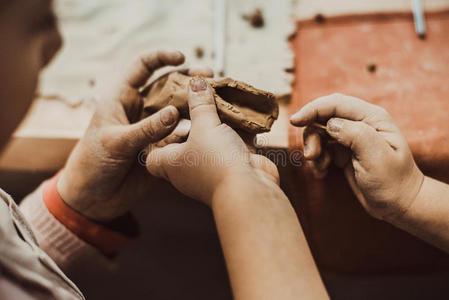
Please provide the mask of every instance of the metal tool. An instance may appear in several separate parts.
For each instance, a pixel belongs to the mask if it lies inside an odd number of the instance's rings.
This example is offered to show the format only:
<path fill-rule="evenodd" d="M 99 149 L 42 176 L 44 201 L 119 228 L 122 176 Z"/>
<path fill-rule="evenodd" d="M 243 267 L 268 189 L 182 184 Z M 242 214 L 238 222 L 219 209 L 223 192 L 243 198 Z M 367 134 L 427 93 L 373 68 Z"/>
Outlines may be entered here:
<path fill-rule="evenodd" d="M 425 39 L 426 35 L 425 19 L 423 11 L 422 2 L 422 0 L 412 0 L 412 6 L 414 18 L 415 30 L 417 34 L 421 39 Z"/>
<path fill-rule="evenodd" d="M 227 10 L 228 0 L 214 0 L 214 27 L 213 31 L 214 35 L 214 68 L 217 75 L 221 77 L 225 75 L 226 41 Z"/>

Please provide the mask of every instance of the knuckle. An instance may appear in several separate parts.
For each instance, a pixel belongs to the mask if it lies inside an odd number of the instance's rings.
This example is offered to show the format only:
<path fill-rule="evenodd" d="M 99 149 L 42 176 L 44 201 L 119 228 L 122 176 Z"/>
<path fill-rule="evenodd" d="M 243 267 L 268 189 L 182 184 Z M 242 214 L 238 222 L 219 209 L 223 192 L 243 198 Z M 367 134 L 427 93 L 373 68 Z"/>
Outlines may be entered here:
<path fill-rule="evenodd" d="M 142 133 L 144 136 L 150 140 L 153 140 L 156 136 L 158 132 L 158 129 L 155 121 L 151 119 L 146 125 L 146 126 L 141 127 Z"/>
<path fill-rule="evenodd" d="M 154 53 L 154 62 L 157 67 L 165 65 L 166 52 L 161 50 L 156 50 Z"/>
<path fill-rule="evenodd" d="M 205 101 L 192 104 L 190 109 L 191 109 L 192 113 L 194 111 L 208 111 L 215 110 L 216 108 L 216 106 L 214 102 L 211 102 L 206 99 L 208 98 L 205 98 Z"/>
<path fill-rule="evenodd" d="M 368 110 L 369 114 L 368 115 L 373 118 L 377 118 L 382 117 L 389 114 L 388 113 L 383 107 L 370 103 L 366 103 L 368 104 L 369 112 Z"/>
<path fill-rule="evenodd" d="M 352 130 L 353 141 L 354 143 L 358 143 L 361 142 L 369 131 L 369 129 L 367 125 L 361 122 L 356 125 L 352 127 L 351 132 Z"/>
<path fill-rule="evenodd" d="M 333 102 L 335 101 L 340 102 L 344 101 L 348 101 L 350 99 L 348 99 L 349 97 L 344 94 L 340 93 L 334 93 L 330 95 L 329 100 Z"/>
<path fill-rule="evenodd" d="M 125 156 L 132 152 L 133 147 L 129 147 L 128 143 L 129 139 L 126 132 L 117 128 L 111 129 L 113 128 L 104 128 L 98 133 L 97 138 L 98 136 L 99 145 L 103 151 L 107 151 L 105 152 L 109 155 Z"/>
<path fill-rule="evenodd" d="M 377 114 L 384 119 L 388 119 L 387 120 L 391 118 L 389 113 L 385 108 L 378 106 L 377 109 Z"/>
<path fill-rule="evenodd" d="M 145 67 L 148 71 L 150 71 L 162 65 L 161 56 L 161 51 L 159 50 L 155 50 L 149 53 L 150 54 L 140 56 L 140 61 Z"/>
<path fill-rule="evenodd" d="M 402 150 L 404 149 L 399 149 L 401 150 L 397 151 L 397 160 L 398 166 L 405 166 L 409 164 L 413 159 L 410 153 L 410 152 Z"/>
<path fill-rule="evenodd" d="M 380 106 L 376 106 L 377 108 L 377 112 L 380 114 L 384 114 L 384 115 L 388 114 L 388 113 L 385 108 L 384 108 Z"/>

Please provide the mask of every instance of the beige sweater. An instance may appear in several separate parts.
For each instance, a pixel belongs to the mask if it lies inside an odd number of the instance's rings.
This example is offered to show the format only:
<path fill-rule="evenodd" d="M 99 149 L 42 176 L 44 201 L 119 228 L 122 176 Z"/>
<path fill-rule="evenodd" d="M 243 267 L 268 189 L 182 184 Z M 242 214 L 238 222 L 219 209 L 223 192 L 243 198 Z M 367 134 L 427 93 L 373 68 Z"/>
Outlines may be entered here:
<path fill-rule="evenodd" d="M 90 268 L 99 267 L 112 268 L 113 264 L 96 249 L 79 238 L 58 221 L 47 209 L 43 201 L 42 194 L 43 185 L 24 199 L 20 205 L 20 210 L 10 196 L 0 189 L 0 299 L 85 299 L 79 289 L 63 273 L 68 272 L 74 266 L 84 265 Z"/>

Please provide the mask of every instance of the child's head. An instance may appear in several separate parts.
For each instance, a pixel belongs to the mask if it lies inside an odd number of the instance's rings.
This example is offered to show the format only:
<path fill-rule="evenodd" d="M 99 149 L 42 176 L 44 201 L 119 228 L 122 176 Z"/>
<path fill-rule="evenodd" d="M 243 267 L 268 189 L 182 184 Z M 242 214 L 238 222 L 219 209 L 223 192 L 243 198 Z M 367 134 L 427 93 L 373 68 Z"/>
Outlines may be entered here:
<path fill-rule="evenodd" d="M 0 127 L 0 151 L 9 137 L 24 116 L 33 99 L 40 70 L 51 60 L 61 46 L 62 41 L 56 26 L 55 18 L 52 11 L 51 0 L 0 0 Z"/>

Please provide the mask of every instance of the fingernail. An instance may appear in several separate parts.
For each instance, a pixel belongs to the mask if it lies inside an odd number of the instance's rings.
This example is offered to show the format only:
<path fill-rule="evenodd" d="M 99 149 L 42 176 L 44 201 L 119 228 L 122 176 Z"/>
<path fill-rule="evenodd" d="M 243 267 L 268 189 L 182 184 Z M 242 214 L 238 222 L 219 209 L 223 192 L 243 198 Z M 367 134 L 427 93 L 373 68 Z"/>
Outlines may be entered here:
<path fill-rule="evenodd" d="M 188 134 L 187 133 L 190 131 L 191 127 L 191 121 L 186 119 L 181 119 L 178 124 L 177 126 L 177 130 L 178 130 L 182 133 Z"/>
<path fill-rule="evenodd" d="M 176 121 L 177 117 L 177 112 L 176 108 L 172 106 L 167 106 L 169 107 L 164 108 L 161 113 L 161 122 L 166 126 L 172 125 Z"/>
<path fill-rule="evenodd" d="M 340 131 L 343 126 L 344 122 L 342 119 L 334 118 L 332 119 L 331 119 L 327 122 L 327 126 L 330 132 L 337 133 Z"/>
<path fill-rule="evenodd" d="M 192 91 L 194 92 L 198 92 L 203 91 L 207 89 L 207 85 L 206 81 L 202 78 L 198 76 L 196 76 L 190 80 L 190 86 Z"/>

